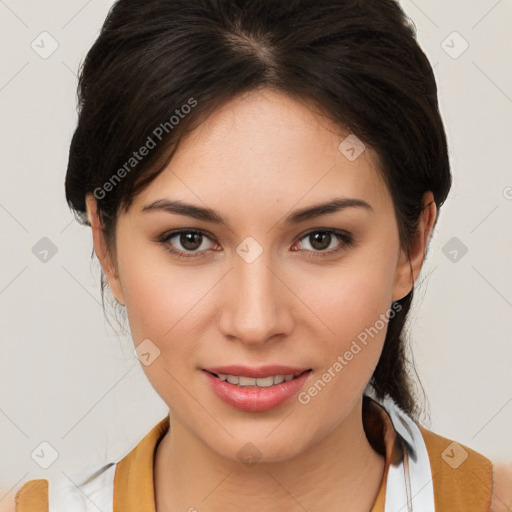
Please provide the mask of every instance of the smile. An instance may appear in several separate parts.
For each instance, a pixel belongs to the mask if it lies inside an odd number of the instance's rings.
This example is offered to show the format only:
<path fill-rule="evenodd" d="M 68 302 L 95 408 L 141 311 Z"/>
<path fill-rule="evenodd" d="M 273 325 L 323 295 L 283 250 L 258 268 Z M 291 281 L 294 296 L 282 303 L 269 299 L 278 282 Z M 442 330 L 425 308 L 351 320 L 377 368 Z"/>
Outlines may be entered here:
<path fill-rule="evenodd" d="M 263 412 L 280 406 L 287 402 L 301 390 L 311 376 L 313 370 L 309 369 L 291 373 L 282 373 L 268 374 L 268 370 L 265 370 L 266 376 L 252 376 L 223 373 L 215 373 L 209 370 L 203 370 L 203 374 L 212 391 L 220 400 L 234 408 L 248 412 Z M 251 373 L 258 373 L 257 370 Z"/>

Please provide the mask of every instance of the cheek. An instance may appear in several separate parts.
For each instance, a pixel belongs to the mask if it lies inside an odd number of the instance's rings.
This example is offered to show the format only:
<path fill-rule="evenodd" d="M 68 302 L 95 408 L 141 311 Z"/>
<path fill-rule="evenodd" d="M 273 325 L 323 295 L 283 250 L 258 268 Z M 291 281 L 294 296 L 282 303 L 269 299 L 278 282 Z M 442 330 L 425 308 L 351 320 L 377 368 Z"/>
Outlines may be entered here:
<path fill-rule="evenodd" d="M 119 261 L 119 268 L 130 327 L 135 344 L 146 338 L 163 341 L 172 338 L 173 333 L 183 328 L 185 324 L 190 324 L 190 318 L 194 316 L 202 298 L 207 295 L 214 282 L 214 276 L 203 267 L 189 268 L 172 264 L 164 249 L 142 246 L 137 250 L 133 246 L 131 254 L 125 252 L 125 257 Z"/>
<path fill-rule="evenodd" d="M 204 308 L 208 301 L 208 292 L 212 289 L 215 282 L 215 276 L 194 268 L 187 269 L 166 262 L 166 255 L 157 255 L 141 250 L 136 257 L 126 257 L 119 263 L 127 314 L 134 345 L 142 351 L 158 355 L 146 365 L 141 357 L 142 368 L 151 384 L 159 395 L 169 404 L 182 404 L 178 408 L 187 406 L 187 395 L 183 393 L 180 383 L 185 382 L 191 369 L 184 362 L 193 363 L 200 346 L 200 334 L 196 328 L 207 314 Z"/>
<path fill-rule="evenodd" d="M 329 335 L 317 337 L 321 343 L 321 357 L 322 367 L 317 373 L 320 382 L 308 391 L 303 400 L 322 394 L 323 398 L 316 401 L 316 407 L 338 404 L 337 411 L 343 411 L 349 406 L 348 402 L 354 397 L 360 396 L 371 376 L 378 362 L 384 342 L 390 316 L 394 316 L 395 312 L 391 309 L 394 278 L 395 258 L 393 254 L 384 251 L 367 257 L 363 254 L 358 255 L 357 261 L 348 262 L 329 275 L 329 281 L 317 281 L 317 286 L 309 288 L 309 296 L 324 325 L 329 328 Z M 313 296 L 311 290 L 317 290 Z"/>
<path fill-rule="evenodd" d="M 355 337 L 366 328 L 374 325 L 391 307 L 394 281 L 395 258 L 390 254 L 376 253 L 367 257 L 363 254 L 341 265 L 335 270 L 325 273 L 325 277 L 317 276 L 314 287 L 307 277 L 303 282 L 303 293 L 319 316 L 340 343 L 345 343 Z"/>

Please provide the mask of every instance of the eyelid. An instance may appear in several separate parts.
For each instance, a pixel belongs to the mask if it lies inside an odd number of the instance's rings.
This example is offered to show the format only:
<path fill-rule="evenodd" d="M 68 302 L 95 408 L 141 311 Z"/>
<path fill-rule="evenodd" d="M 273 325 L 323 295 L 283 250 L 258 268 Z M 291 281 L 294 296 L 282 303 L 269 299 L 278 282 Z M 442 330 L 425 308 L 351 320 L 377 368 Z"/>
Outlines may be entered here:
<path fill-rule="evenodd" d="M 354 241 L 353 235 L 349 232 L 345 230 L 332 228 L 320 228 L 311 229 L 300 235 L 296 238 L 292 245 L 315 233 L 328 233 L 338 239 L 343 246 L 342 248 L 334 249 L 327 251 L 300 250 L 295 252 L 302 252 L 309 253 L 309 257 L 325 257 L 343 251 L 347 247 L 353 245 Z M 169 240 L 183 233 L 194 233 L 202 235 L 211 241 L 216 242 L 215 237 L 206 230 L 197 228 L 181 228 L 166 232 L 158 236 L 155 240 L 163 245 L 171 253 L 179 257 L 192 258 L 197 258 L 207 256 L 210 249 L 194 252 L 180 251 L 169 245 Z"/>
<path fill-rule="evenodd" d="M 338 239 L 342 246 L 334 249 L 319 251 L 306 250 L 302 251 L 295 251 L 298 252 L 305 252 L 308 258 L 322 257 L 326 258 L 339 253 L 354 245 L 354 236 L 349 232 L 345 230 L 333 228 L 324 228 L 320 227 L 311 229 L 297 237 L 297 241 L 300 241 L 314 233 L 328 233 Z"/>
<path fill-rule="evenodd" d="M 188 228 L 183 228 L 179 229 L 173 230 L 164 233 L 156 237 L 155 241 L 163 245 L 167 251 L 179 257 L 190 258 L 199 258 L 207 255 L 208 250 L 204 250 L 195 252 L 176 250 L 170 243 L 171 239 L 184 233 L 192 233 L 199 234 L 213 242 L 215 241 L 215 237 L 207 231 L 202 229 Z"/>

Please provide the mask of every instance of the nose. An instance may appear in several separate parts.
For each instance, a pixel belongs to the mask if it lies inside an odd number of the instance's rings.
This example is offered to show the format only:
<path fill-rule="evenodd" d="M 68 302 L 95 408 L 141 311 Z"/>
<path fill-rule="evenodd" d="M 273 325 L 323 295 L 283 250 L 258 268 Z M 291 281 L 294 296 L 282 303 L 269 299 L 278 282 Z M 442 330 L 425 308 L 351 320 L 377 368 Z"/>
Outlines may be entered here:
<path fill-rule="evenodd" d="M 270 260 L 264 252 L 254 262 L 250 263 L 235 255 L 233 268 L 225 280 L 223 294 L 225 300 L 221 299 L 222 309 L 220 321 L 220 329 L 225 336 L 232 339 L 236 339 L 249 346 L 257 347 L 272 339 L 284 336 L 290 333 L 293 323 L 290 305 L 286 302 L 290 300 L 290 292 Z"/>

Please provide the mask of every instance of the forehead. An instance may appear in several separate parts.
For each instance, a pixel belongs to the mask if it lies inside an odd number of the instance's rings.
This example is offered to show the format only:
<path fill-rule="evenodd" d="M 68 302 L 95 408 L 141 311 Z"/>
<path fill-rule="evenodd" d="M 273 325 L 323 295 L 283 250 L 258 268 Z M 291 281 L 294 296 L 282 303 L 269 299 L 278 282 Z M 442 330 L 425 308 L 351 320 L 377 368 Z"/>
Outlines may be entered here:
<path fill-rule="evenodd" d="M 310 105 L 273 90 L 262 89 L 236 97 L 219 108 L 181 142 L 178 150 L 167 167 L 133 202 L 139 206 L 166 197 L 190 201 L 200 201 L 215 209 L 246 211 L 275 204 L 288 208 L 297 203 L 301 206 L 338 196 L 355 197 L 372 203 L 377 208 L 389 208 L 390 198 L 377 164 L 377 156 L 373 149 L 365 146 L 352 134 L 321 114 Z"/>

